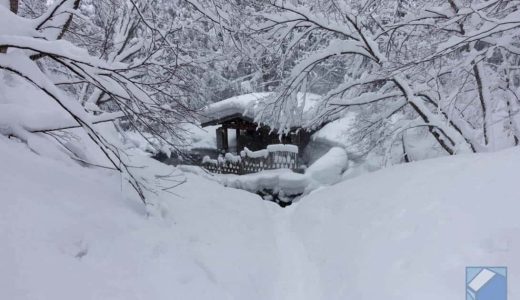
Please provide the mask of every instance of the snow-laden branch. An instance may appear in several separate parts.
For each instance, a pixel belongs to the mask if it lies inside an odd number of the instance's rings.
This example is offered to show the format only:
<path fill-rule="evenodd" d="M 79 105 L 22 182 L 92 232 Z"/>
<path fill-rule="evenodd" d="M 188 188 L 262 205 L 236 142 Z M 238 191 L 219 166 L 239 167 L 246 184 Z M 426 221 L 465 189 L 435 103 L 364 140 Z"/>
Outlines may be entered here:
<path fill-rule="evenodd" d="M 91 56 L 88 53 L 85 49 L 78 48 L 69 42 L 64 40 L 48 41 L 40 39 L 36 39 L 31 37 L 19 36 L 0 35 L 0 47 L 6 47 L 32 51 L 44 54 L 63 58 L 103 70 L 111 71 L 124 70 L 128 65 L 121 63 L 115 63 L 111 64 Z"/>
<path fill-rule="evenodd" d="M 374 103 L 380 101 L 404 96 L 401 92 L 381 93 L 374 92 L 372 93 L 365 93 L 357 97 L 351 98 L 345 101 L 339 102 L 333 102 L 328 105 L 339 106 L 345 107 L 364 105 Z"/>

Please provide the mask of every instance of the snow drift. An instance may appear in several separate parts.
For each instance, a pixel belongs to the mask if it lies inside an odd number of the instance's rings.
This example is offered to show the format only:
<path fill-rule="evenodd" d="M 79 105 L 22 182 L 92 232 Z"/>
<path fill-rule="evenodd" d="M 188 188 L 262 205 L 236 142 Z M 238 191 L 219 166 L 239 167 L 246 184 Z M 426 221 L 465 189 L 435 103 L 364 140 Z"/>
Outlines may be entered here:
<path fill-rule="evenodd" d="M 192 174 L 186 174 L 187 182 L 169 193 L 158 193 L 149 217 L 137 198 L 121 182 L 119 175 L 109 170 L 88 168 L 35 154 L 25 145 L 0 136 L 0 241 L 0 299 L 305 299 L 435 299 L 458 300 L 464 296 L 464 268 L 471 265 L 506 265 L 512 270 L 520 269 L 520 208 L 516 174 L 520 168 L 520 149 L 516 148 L 499 153 L 461 156 L 426 161 L 393 167 L 345 181 L 313 192 L 294 205 L 283 209 L 248 192 L 224 187 L 217 183 Z M 134 153 L 135 164 L 157 174 L 172 172 L 172 168 Z M 514 300 L 520 296 L 518 272 L 509 272 L 509 297 Z"/>
<path fill-rule="evenodd" d="M 520 269 L 520 209 L 517 174 L 520 167 L 520 148 L 490 154 L 468 155 L 430 160 L 393 167 L 345 181 L 329 188 L 318 190 L 287 209 L 292 211 L 292 229 L 306 250 L 305 257 L 314 268 L 317 278 L 305 278 L 311 282 L 320 279 L 319 299 L 444 299 L 448 300 L 463 299 L 465 295 L 464 279 L 466 266 L 506 266 L 511 270 Z M 520 297 L 520 273 L 512 271 L 509 275 L 509 296 L 512 300 Z"/>
<path fill-rule="evenodd" d="M 272 288 L 276 276 L 277 252 L 271 218 L 275 205 L 245 191 L 224 188 L 220 184 L 187 174 L 187 183 L 175 189 L 175 194 L 159 193 L 148 213 L 133 191 L 122 180 L 119 173 L 104 169 L 84 168 L 75 163 L 37 155 L 24 144 L 10 140 L 0 135 L 0 267 L 0 299 L 20 300 L 27 299 L 226 299 L 272 299 L 277 291 Z M 172 173 L 172 168 L 140 155 L 134 157 L 133 164 L 157 174 Z"/>

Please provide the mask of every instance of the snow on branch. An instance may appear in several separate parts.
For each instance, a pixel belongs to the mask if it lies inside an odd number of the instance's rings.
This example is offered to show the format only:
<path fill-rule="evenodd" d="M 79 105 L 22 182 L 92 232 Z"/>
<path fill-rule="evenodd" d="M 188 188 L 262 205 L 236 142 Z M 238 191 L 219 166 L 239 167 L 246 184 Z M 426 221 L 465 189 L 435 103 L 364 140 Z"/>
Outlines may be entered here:
<path fill-rule="evenodd" d="M 42 103 L 51 101 L 59 110 L 58 117 L 52 120 L 44 117 L 18 121 L 15 117 L 1 121 L 2 133 L 22 139 L 44 133 L 51 136 L 61 144 L 59 133 L 78 128 L 82 130 L 99 149 L 116 170 L 122 172 L 145 203 L 145 193 L 154 190 L 134 174 L 133 167 L 129 165 L 119 141 L 94 124 L 113 122 L 121 135 L 125 135 L 125 130 L 132 129 L 153 147 L 175 149 L 184 138 L 179 123 L 193 121 L 195 108 L 190 105 L 188 98 L 196 83 L 189 71 L 194 61 L 178 47 L 179 40 L 175 35 L 182 26 L 166 24 L 169 20 L 150 2 L 134 0 L 130 4 L 119 1 L 96 3 L 96 8 L 107 8 L 109 11 L 99 10 L 96 15 L 84 16 L 72 25 L 75 32 L 70 31 L 73 16 L 80 16 L 78 0 L 62 0 L 54 2 L 41 16 L 32 19 L 20 17 L 0 5 L 0 67 L 2 74 L 9 73 L 33 85 L 46 96 L 41 99 Z M 103 33 L 104 44 L 77 46 L 77 37 L 84 37 L 98 30 Z M 85 160 L 73 152 L 71 158 Z M 98 18 L 97 22 L 87 22 L 91 18 Z M 77 27 L 83 21 L 86 27 Z M 106 28 L 91 28 L 98 26 Z"/>

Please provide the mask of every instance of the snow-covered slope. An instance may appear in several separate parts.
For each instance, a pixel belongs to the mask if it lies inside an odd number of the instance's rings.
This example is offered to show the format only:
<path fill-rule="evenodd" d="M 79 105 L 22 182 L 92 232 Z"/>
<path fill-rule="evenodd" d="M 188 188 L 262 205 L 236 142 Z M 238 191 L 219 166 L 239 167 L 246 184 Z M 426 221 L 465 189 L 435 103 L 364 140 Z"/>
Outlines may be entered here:
<path fill-rule="evenodd" d="M 514 270 L 520 270 L 520 193 L 518 189 L 518 176 L 520 168 L 520 147 L 505 151 L 489 154 L 471 155 L 429 160 L 393 167 L 346 181 L 329 188 L 317 191 L 303 199 L 295 206 L 289 207 L 293 220 L 291 228 L 306 249 L 305 257 L 315 269 L 321 282 L 320 299 L 419 299 L 423 300 L 434 299 L 456 300 L 465 298 L 465 266 L 509 266 L 509 299 L 518 299 L 520 295 L 520 274 Z M 314 276 L 308 279 L 311 283 L 315 281 Z"/>
<path fill-rule="evenodd" d="M 223 187 L 215 182 L 188 175 L 188 182 L 174 190 L 176 195 L 164 194 L 162 200 L 156 200 L 155 215 L 148 217 L 141 203 L 124 187 L 118 174 L 96 169 L 90 169 L 35 155 L 25 145 L 0 137 L 0 299 L 77 299 L 269 299 L 273 297 L 277 266 L 277 250 L 271 221 L 276 205 L 247 192 Z M 163 174 L 170 172 L 169 168 L 151 159 L 144 159 L 156 173 Z"/>
<path fill-rule="evenodd" d="M 504 265 L 509 267 L 509 298 L 519 298 L 520 276 L 514 270 L 520 269 L 520 209 L 517 174 L 520 167 L 520 148 L 498 153 L 452 157 L 392 167 L 315 191 L 294 205 L 283 209 L 248 192 L 224 187 L 213 181 L 187 173 L 187 183 L 173 190 L 174 194 L 160 194 L 148 217 L 142 205 L 111 171 L 80 167 L 74 163 L 40 156 L 30 151 L 25 145 L 0 137 L 0 299 L 314 299 L 462 299 L 464 295 L 464 268 L 469 265 Z M 149 164 L 149 170 L 162 174 L 171 171 L 170 167 L 145 158 L 136 158 L 138 165 Z"/>

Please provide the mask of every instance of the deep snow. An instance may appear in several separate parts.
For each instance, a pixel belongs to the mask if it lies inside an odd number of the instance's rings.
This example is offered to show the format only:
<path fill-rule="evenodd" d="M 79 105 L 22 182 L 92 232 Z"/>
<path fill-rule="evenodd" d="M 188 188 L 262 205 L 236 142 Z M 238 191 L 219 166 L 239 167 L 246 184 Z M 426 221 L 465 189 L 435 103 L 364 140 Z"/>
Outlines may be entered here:
<path fill-rule="evenodd" d="M 462 299 L 464 295 L 464 268 L 470 265 L 504 265 L 509 267 L 509 298 L 519 298 L 520 238 L 519 198 L 517 173 L 520 168 L 520 148 L 490 154 L 470 155 L 430 160 L 388 168 L 314 191 L 293 206 L 283 209 L 248 192 L 224 187 L 212 180 L 186 173 L 187 183 L 173 190 L 176 195 L 160 193 L 153 206 L 146 211 L 113 171 L 82 167 L 33 153 L 25 145 L 0 136 L 0 267 L 0 299 L 396 299 Z M 141 165 L 148 164 L 148 172 L 167 173 L 172 167 L 138 156 L 134 159 Z"/>
<path fill-rule="evenodd" d="M 163 194 L 163 201 L 158 201 L 149 217 L 142 206 L 129 189 L 123 185 L 123 197 L 121 180 L 118 174 L 96 169 L 89 169 L 39 156 L 29 151 L 24 144 L 9 141 L 0 135 L 0 198 L 2 205 L 0 214 L 0 299 L 252 299 L 273 299 L 276 264 L 276 252 L 271 219 L 276 206 L 248 192 L 225 188 L 215 182 L 189 175 L 187 183 L 174 190 L 177 195 Z M 170 167 L 147 158 L 157 172 L 165 174 Z"/>
<path fill-rule="evenodd" d="M 497 153 L 461 156 L 430 160 L 393 167 L 355 178 L 313 193 L 294 206 L 292 227 L 307 250 L 308 258 L 319 270 L 323 299 L 464 299 L 464 279 L 466 266 L 507 266 L 509 270 L 509 299 L 519 299 L 520 276 L 517 271 L 520 267 L 520 193 L 517 188 L 520 163 L 520 149 L 516 148 Z"/>

